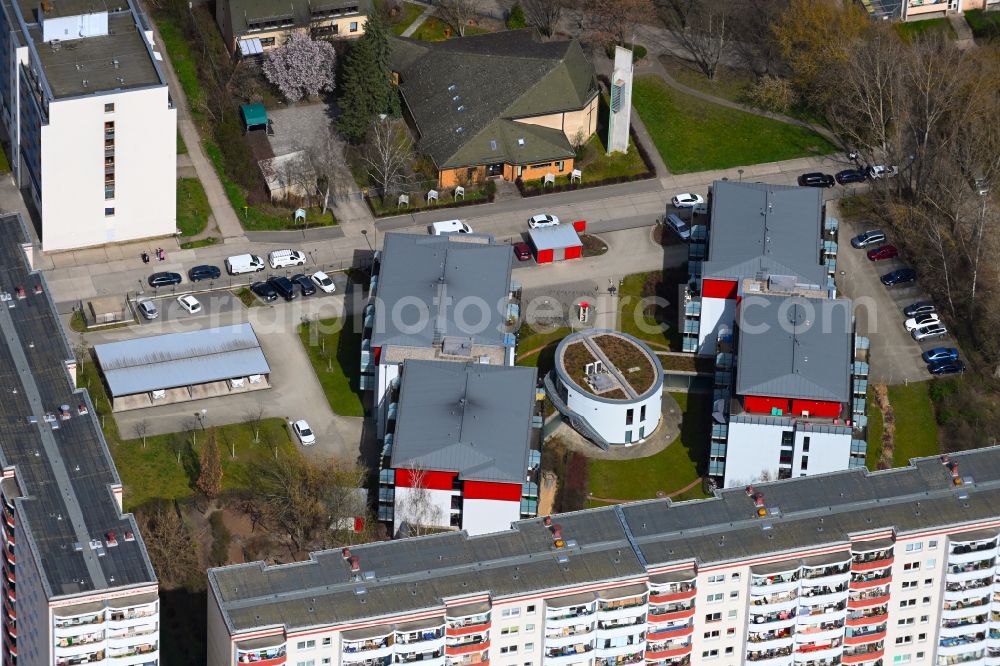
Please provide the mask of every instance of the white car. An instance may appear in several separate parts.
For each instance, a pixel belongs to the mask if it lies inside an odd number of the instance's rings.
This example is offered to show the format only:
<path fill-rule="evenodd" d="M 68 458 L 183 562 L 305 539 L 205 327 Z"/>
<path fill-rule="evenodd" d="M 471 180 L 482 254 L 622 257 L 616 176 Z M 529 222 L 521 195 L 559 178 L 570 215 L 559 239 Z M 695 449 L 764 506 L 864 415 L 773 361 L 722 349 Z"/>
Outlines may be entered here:
<path fill-rule="evenodd" d="M 537 214 L 528 219 L 528 226 L 532 229 L 555 226 L 560 224 L 558 217 L 548 214 Z"/>
<path fill-rule="evenodd" d="M 317 271 L 311 275 L 311 281 L 321 290 L 326 293 L 333 293 L 336 291 L 336 287 L 332 279 L 323 271 Z"/>
<path fill-rule="evenodd" d="M 177 298 L 177 302 L 190 314 L 195 314 L 201 311 L 202 307 L 199 301 L 193 296 L 188 293 Z"/>
<path fill-rule="evenodd" d="M 898 167 L 894 166 L 880 165 L 873 165 L 868 168 L 868 177 L 874 179 L 879 179 L 885 177 L 892 177 L 898 175 Z"/>
<path fill-rule="evenodd" d="M 293 423 L 293 430 L 303 446 L 310 446 L 316 444 L 316 438 L 308 423 L 304 420 L 298 420 Z"/>
<path fill-rule="evenodd" d="M 704 203 L 704 198 L 698 194 L 690 193 L 682 193 L 673 197 L 671 201 L 673 206 L 677 208 L 691 208 Z"/>
<path fill-rule="evenodd" d="M 937 313 L 927 313 L 910 318 L 905 321 L 905 327 L 908 332 L 928 325 L 941 323 Z"/>

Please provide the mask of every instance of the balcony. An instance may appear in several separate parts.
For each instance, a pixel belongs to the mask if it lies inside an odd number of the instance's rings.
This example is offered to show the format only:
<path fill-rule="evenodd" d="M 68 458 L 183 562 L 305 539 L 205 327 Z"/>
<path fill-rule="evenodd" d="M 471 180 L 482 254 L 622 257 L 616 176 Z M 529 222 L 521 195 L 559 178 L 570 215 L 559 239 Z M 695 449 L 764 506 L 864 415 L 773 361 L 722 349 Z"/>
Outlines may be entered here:
<path fill-rule="evenodd" d="M 992 551 L 996 552 L 997 544 L 995 537 L 994 539 L 985 541 L 964 543 L 956 542 L 952 542 L 952 547 L 950 551 L 950 555 L 974 553 Z"/>
<path fill-rule="evenodd" d="M 678 659 L 677 663 L 690 663 L 690 658 L 686 660 L 682 658 L 690 654 L 692 647 L 690 642 L 679 644 L 672 642 L 667 643 L 653 644 L 647 643 L 646 656 L 647 661 Z"/>
<path fill-rule="evenodd" d="M 988 631 L 988 624 L 985 614 L 962 620 L 954 620 L 943 622 L 940 631 L 940 637 L 957 637 L 962 635 L 971 634 L 984 633 Z M 988 638 L 995 638 L 992 634 Z"/>
<path fill-rule="evenodd" d="M 782 660 L 791 657 L 793 652 L 791 647 L 762 651 L 749 651 L 746 656 L 747 661 L 756 663 L 774 660 Z"/>
<path fill-rule="evenodd" d="M 445 649 L 446 655 L 461 655 L 476 652 L 480 652 L 489 648 L 490 642 L 485 636 L 476 636 L 474 640 L 470 640 L 459 642 L 450 643 L 446 644 Z"/>
<path fill-rule="evenodd" d="M 834 584 L 842 578 L 846 578 L 850 573 L 850 562 L 839 565 L 812 568 L 808 567 L 803 567 L 801 578 L 802 582 L 809 581 L 813 581 L 808 584 Z"/>
<path fill-rule="evenodd" d="M 669 587 L 669 591 L 651 592 L 649 596 L 649 602 L 656 604 L 668 603 L 693 599 L 697 592 L 696 587 L 692 584 L 682 584 Z"/>
<path fill-rule="evenodd" d="M 750 600 L 751 606 L 761 607 L 761 610 L 775 611 L 786 610 L 798 606 L 798 592 L 794 590 L 781 594 L 777 594 L 758 596 L 752 596 Z"/>
<path fill-rule="evenodd" d="M 650 607 L 648 617 L 649 622 L 655 624 L 671 622 L 690 618 L 694 616 L 695 612 L 695 607 L 684 608 L 676 610 L 665 610 L 662 608 Z"/>
<path fill-rule="evenodd" d="M 815 661 L 821 663 L 829 663 L 830 660 L 841 655 L 841 649 L 840 640 L 817 643 L 800 644 L 796 646 L 795 653 L 796 661 L 800 662 L 804 659 Z"/>
<path fill-rule="evenodd" d="M 826 586 L 809 588 L 805 590 L 798 596 L 798 600 L 801 605 L 810 606 L 819 605 L 844 599 L 847 595 L 848 585 L 846 581 L 841 585 L 833 587 Z"/>
<path fill-rule="evenodd" d="M 850 612 L 847 617 L 846 623 L 850 627 L 868 626 L 885 622 L 888 616 L 887 606 L 884 605 L 876 608 L 869 608 L 862 612 Z"/>
<path fill-rule="evenodd" d="M 103 661 L 105 657 L 105 650 L 100 650 L 86 654 L 63 658 L 57 657 L 55 661 L 56 666 L 76 666 L 80 664 L 85 664 L 95 662 Z"/>
<path fill-rule="evenodd" d="M 387 635 L 380 638 L 373 638 L 362 640 L 345 640 L 342 647 L 342 652 L 345 658 L 350 656 L 357 655 L 357 660 L 375 659 L 391 655 L 393 651 L 393 640 Z"/>
<path fill-rule="evenodd" d="M 643 651 L 640 650 L 636 652 L 627 652 L 623 653 L 596 659 L 595 666 L 624 666 L 630 664 L 635 664 L 643 662 L 644 658 Z"/>
<path fill-rule="evenodd" d="M 844 641 L 845 645 L 858 645 L 882 640 L 885 636 L 887 627 L 886 622 L 860 630 L 854 630 L 849 628 L 845 636 Z"/>
<path fill-rule="evenodd" d="M 796 610 L 792 610 L 762 614 L 752 614 L 750 620 L 753 625 L 759 625 L 774 624 L 776 629 L 794 625 L 795 624 Z"/>
<path fill-rule="evenodd" d="M 842 663 L 847 664 L 855 664 L 880 658 L 884 655 L 884 648 L 882 643 L 875 643 L 868 645 L 849 649 L 845 649 L 842 658 Z"/>
<path fill-rule="evenodd" d="M 842 636 L 844 632 L 845 623 L 843 619 L 839 619 L 834 621 L 822 621 L 818 623 L 806 624 L 799 624 L 796 628 L 796 635 L 805 639 L 816 641 Z"/>
<path fill-rule="evenodd" d="M 854 609 L 863 608 L 885 604 L 889 598 L 889 592 L 887 587 L 881 589 L 881 587 L 862 592 L 852 592 L 847 602 L 848 608 Z"/>
<path fill-rule="evenodd" d="M 789 591 L 798 588 L 799 574 L 797 570 L 793 573 L 766 576 L 762 575 L 753 575 L 751 578 L 751 587 L 750 591 L 751 595 L 776 594 Z"/>
<path fill-rule="evenodd" d="M 866 571 L 892 566 L 894 559 L 892 549 L 885 549 L 855 554 L 852 559 L 852 563 L 851 567 L 852 571 Z"/>
<path fill-rule="evenodd" d="M 887 585 L 892 582 L 891 572 L 891 568 L 887 567 L 888 568 L 861 573 L 852 573 L 850 584 L 851 589 L 864 589 L 878 585 Z"/>
<path fill-rule="evenodd" d="M 449 636 L 459 636 L 479 632 L 487 631 L 491 625 L 489 613 L 465 617 L 457 620 L 449 619 L 446 628 L 446 634 Z"/>
<path fill-rule="evenodd" d="M 413 663 L 420 662 L 426 666 L 444 666 L 445 658 L 442 650 L 414 652 L 399 652 L 397 647 L 397 652 L 395 658 L 395 663 Z"/>
<path fill-rule="evenodd" d="M 283 645 L 273 647 L 245 650 L 237 648 L 237 663 L 241 664 L 246 663 L 252 663 L 256 666 L 279 666 L 286 663 L 286 647 Z"/>
<path fill-rule="evenodd" d="M 944 656 L 962 654 L 974 650 L 983 648 L 986 638 L 985 632 L 981 632 L 949 637 L 942 637 L 939 642 L 938 654 Z"/>
<path fill-rule="evenodd" d="M 586 644 L 580 644 L 556 649 L 547 649 L 545 652 L 545 664 L 565 664 L 574 663 L 582 659 L 586 660 L 593 650 L 593 646 Z"/>

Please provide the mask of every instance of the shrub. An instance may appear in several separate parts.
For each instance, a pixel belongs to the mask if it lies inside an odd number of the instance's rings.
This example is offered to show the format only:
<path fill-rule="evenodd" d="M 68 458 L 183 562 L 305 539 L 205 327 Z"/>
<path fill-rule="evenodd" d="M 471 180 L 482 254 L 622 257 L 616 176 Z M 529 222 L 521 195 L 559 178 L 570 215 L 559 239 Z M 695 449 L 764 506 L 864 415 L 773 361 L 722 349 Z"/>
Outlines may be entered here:
<path fill-rule="evenodd" d="M 797 96 L 790 81 L 786 79 L 765 75 L 748 90 L 748 99 L 753 105 L 766 110 L 783 113 L 796 104 Z"/>
<path fill-rule="evenodd" d="M 221 153 L 225 173 L 231 180 L 247 190 L 255 189 L 259 182 L 257 165 L 249 145 L 244 139 L 241 125 L 234 111 L 227 116 L 225 121 L 217 123 L 213 128 L 213 137 Z"/>
<path fill-rule="evenodd" d="M 484 190 L 488 198 L 492 202 L 495 196 L 497 188 L 495 180 L 489 178 L 484 185 Z"/>
<path fill-rule="evenodd" d="M 511 9 L 506 21 L 506 27 L 510 30 L 515 30 L 522 29 L 527 27 L 527 22 L 524 11 L 519 2 L 516 2 Z"/>
<path fill-rule="evenodd" d="M 626 43 L 621 45 L 624 48 L 631 50 L 633 54 L 632 59 L 634 63 L 645 58 L 648 52 L 646 48 L 640 44 Z M 610 59 L 614 60 L 615 51 L 617 44 L 613 43 L 609 43 L 605 47 L 606 56 Z"/>
<path fill-rule="evenodd" d="M 214 566 L 221 566 L 228 563 L 228 554 L 232 536 L 230 532 L 224 523 L 224 515 L 222 511 L 215 511 L 209 516 L 209 521 L 212 533 L 212 544 L 210 552 L 210 557 L 211 561 Z"/>

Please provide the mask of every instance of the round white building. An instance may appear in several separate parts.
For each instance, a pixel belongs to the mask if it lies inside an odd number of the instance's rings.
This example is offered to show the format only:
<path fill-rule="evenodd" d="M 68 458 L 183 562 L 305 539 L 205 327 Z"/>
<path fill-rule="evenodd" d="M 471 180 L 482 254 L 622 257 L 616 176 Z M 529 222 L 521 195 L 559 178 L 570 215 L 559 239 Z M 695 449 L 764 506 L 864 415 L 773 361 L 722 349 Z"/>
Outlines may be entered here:
<path fill-rule="evenodd" d="M 594 329 L 574 333 L 563 339 L 556 349 L 553 377 L 547 378 L 546 383 L 552 402 L 579 432 L 603 448 L 612 445 L 628 445 L 642 441 L 655 431 L 661 420 L 661 399 L 664 376 L 661 364 L 655 354 L 645 343 L 630 335 L 618 331 Z"/>

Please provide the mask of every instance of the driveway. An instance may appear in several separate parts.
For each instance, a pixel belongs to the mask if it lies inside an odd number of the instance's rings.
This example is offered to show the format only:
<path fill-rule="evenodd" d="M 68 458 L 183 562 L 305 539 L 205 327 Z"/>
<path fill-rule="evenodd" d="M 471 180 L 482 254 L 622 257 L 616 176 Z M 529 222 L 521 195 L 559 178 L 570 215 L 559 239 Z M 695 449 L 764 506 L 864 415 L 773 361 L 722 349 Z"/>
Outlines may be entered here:
<path fill-rule="evenodd" d="M 874 383 L 896 384 L 925 380 L 930 377 L 920 356 L 923 350 L 940 345 L 948 340 L 916 343 L 905 329 L 902 308 L 913 302 L 927 298 L 918 283 L 887 288 L 879 280 L 881 275 L 906 265 L 903 259 L 874 262 L 867 260 L 866 250 L 853 249 L 849 240 L 865 229 L 846 221 L 840 220 L 837 285 L 843 295 L 854 300 L 857 334 L 869 337 L 871 342 L 870 380 Z M 837 206 L 828 203 L 828 215 L 838 217 Z M 873 223 L 864 228 L 876 228 Z"/>

